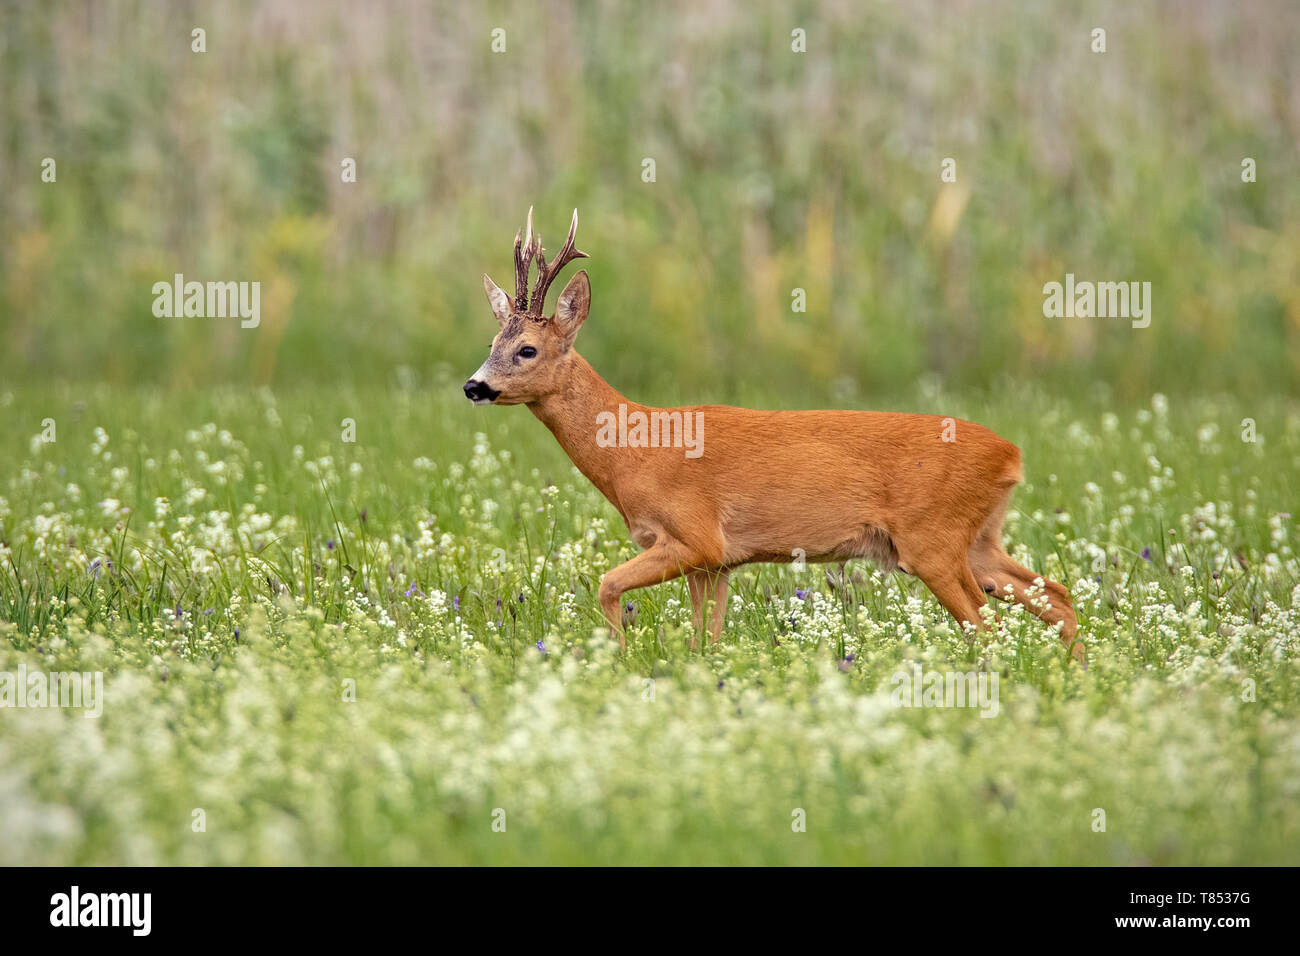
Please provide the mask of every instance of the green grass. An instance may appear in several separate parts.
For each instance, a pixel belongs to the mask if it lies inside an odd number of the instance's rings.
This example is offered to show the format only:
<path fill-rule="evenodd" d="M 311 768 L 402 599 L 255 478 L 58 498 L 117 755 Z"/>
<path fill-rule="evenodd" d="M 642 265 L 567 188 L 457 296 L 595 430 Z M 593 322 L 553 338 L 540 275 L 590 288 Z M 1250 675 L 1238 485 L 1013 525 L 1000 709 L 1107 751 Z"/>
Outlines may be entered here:
<path fill-rule="evenodd" d="M 1027 474 L 1006 528 L 1020 560 L 1072 586 L 1092 666 L 1083 673 L 1034 619 L 1013 608 L 985 645 L 970 645 L 919 584 L 866 566 L 745 569 L 737 574 L 723 643 L 698 654 L 687 651 L 689 602 L 681 582 L 629 594 L 637 618 L 624 655 L 603 631 L 595 591 L 601 572 L 635 553 L 621 522 L 524 409 L 471 409 L 449 381 L 436 391 L 321 389 L 200 393 L 38 386 L 0 394 L 0 671 L 102 671 L 106 697 L 98 720 L 71 709 L 0 709 L 0 863 L 522 863 L 531 862 L 1280 864 L 1300 862 L 1300 562 L 1296 559 L 1300 410 L 1279 401 L 1155 399 L 1118 406 L 1102 391 L 1069 402 L 1034 391 L 944 396 L 923 388 L 887 404 L 981 420 L 1023 447 Z M 893 706 L 891 677 L 911 669 L 997 673 L 999 710 Z M 47 417 L 56 421 L 55 443 L 33 441 Z M 356 419 L 356 443 L 341 442 L 342 419 Z M 1245 417 L 1255 419 L 1259 441 L 1240 441 Z M 806 833 L 791 830 L 794 810 L 806 812 Z"/>
<path fill-rule="evenodd" d="M 0 30 L 0 678 L 28 670 L 102 672 L 104 713 L 0 708 L 0 863 L 689 862 L 786 863 L 1300 863 L 1300 558 L 1300 229 L 1293 49 L 1300 8 L 1291 0 L 1262 0 L 1227 16 L 1214 1 L 974 4 L 565 3 L 422 4 L 395 17 L 346 3 L 4 5 Z M 531 203 L 551 249 L 576 205 L 594 293 L 580 348 L 613 384 L 652 404 L 872 407 L 942 413 L 985 423 L 1023 447 L 1027 476 L 1006 526 L 1018 560 L 1072 587 L 1092 665 L 1084 674 L 1032 617 L 1011 608 L 985 645 L 970 645 L 917 581 L 868 567 L 739 571 L 722 645 L 688 654 L 689 599 L 681 582 L 631 594 L 636 620 L 624 655 L 606 635 L 595 595 L 601 573 L 635 552 L 619 519 L 524 409 L 471 409 L 457 391 L 495 333 L 477 275 L 509 284 L 510 242 Z M 1151 282 L 1151 324 L 1044 317 L 1042 287 L 1069 272 L 1082 280 Z M 179 272 L 191 280 L 260 282 L 261 323 L 153 317 L 152 286 Z M 892 706 L 892 680 L 913 669 L 998 675 L 998 712 Z M 190 51 L 194 26 L 207 29 L 207 53 Z M 508 52 L 490 51 L 494 28 L 508 30 Z M 1095 27 L 1108 30 L 1108 52 L 1089 49 Z"/>

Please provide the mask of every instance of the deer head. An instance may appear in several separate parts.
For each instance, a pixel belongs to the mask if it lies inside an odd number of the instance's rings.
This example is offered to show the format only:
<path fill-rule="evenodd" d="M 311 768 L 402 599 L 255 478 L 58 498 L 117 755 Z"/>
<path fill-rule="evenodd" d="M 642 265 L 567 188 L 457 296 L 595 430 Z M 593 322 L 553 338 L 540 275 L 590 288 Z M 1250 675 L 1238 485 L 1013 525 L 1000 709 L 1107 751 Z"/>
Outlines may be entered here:
<path fill-rule="evenodd" d="M 589 314 L 590 286 L 586 271 L 580 271 L 567 283 L 557 300 L 554 315 L 545 316 L 545 302 L 548 289 L 562 268 L 574 259 L 588 257 L 574 246 L 578 217 L 575 208 L 568 237 L 553 262 L 547 263 L 539 235 L 534 235 L 530 207 L 525 236 L 518 232 L 514 241 L 515 295 L 511 298 L 484 273 L 484 289 L 500 330 L 493 340 L 489 357 L 465 384 L 462 390 L 476 404 L 531 404 L 560 389 L 567 378 L 567 370 L 577 332 Z M 530 267 L 535 259 L 539 273 L 530 298 L 527 287 Z"/>

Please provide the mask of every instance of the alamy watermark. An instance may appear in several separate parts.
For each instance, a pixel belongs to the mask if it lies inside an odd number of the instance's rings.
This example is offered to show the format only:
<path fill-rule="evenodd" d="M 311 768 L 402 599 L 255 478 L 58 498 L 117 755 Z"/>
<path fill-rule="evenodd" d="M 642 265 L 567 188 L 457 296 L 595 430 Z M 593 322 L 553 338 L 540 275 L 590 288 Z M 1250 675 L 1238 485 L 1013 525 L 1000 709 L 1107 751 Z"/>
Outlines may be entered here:
<path fill-rule="evenodd" d="M 603 411 L 596 415 L 596 443 L 600 448 L 625 447 L 650 448 L 669 447 L 684 448 L 685 458 L 699 458 L 703 455 L 704 415 L 703 411 L 661 410 L 628 410 L 626 403 L 619 403 L 617 412 Z"/>
<path fill-rule="evenodd" d="M 103 672 L 54 672 L 28 671 L 25 663 L 20 663 L 17 674 L 0 670 L 0 708 L 70 708 L 87 710 L 83 717 L 90 719 L 101 717 L 103 708 Z"/>
<path fill-rule="evenodd" d="M 1147 328 L 1151 321 L 1151 282 L 1108 282 L 1076 281 L 1073 273 L 1066 273 L 1064 284 L 1053 281 L 1043 285 L 1044 302 L 1043 315 L 1049 318 L 1129 318 L 1133 328 Z"/>
<path fill-rule="evenodd" d="M 980 709 L 980 718 L 995 718 L 999 711 L 999 675 L 995 672 L 949 672 L 925 671 L 917 664 L 911 670 L 894 672 L 890 680 L 892 687 L 891 702 L 894 707 L 968 707 Z"/>
<path fill-rule="evenodd" d="M 131 929 L 134 936 L 149 936 L 151 931 L 151 892 L 105 893 L 82 892 L 78 885 L 72 885 L 68 893 L 57 893 L 50 897 L 51 912 L 49 920 L 52 927 L 122 927 Z"/>
<path fill-rule="evenodd" d="M 185 281 L 183 274 L 177 272 L 171 282 L 161 281 L 154 283 L 152 290 L 154 296 L 153 315 L 159 318 L 194 317 L 218 318 L 239 317 L 242 328 L 256 328 L 260 323 L 260 281 L 240 281 L 212 282 Z"/>

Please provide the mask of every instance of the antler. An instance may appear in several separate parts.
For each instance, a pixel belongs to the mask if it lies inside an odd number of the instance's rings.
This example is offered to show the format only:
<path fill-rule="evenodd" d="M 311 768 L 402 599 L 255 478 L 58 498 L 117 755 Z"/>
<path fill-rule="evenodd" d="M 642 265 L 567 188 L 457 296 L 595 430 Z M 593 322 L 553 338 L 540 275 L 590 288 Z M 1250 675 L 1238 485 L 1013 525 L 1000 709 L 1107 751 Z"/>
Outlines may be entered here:
<path fill-rule="evenodd" d="M 521 313 L 526 312 L 528 307 L 528 296 L 527 285 L 529 268 L 535 253 L 540 252 L 540 235 L 534 240 L 532 221 L 533 207 L 530 206 L 527 221 L 527 237 L 521 248 L 521 236 L 518 231 L 514 244 L 515 282 L 516 287 L 515 302 L 515 310 Z"/>
<path fill-rule="evenodd" d="M 564 245 L 552 263 L 548 266 L 541 247 L 540 234 L 537 238 L 537 257 L 539 274 L 532 293 L 532 309 L 538 316 L 544 313 L 546 295 L 551 284 L 563 267 L 575 259 L 589 257 L 586 253 L 575 248 L 575 239 L 578 220 L 576 207 L 573 212 L 570 230 Z M 530 211 L 530 235 L 531 233 L 531 209 Z"/>

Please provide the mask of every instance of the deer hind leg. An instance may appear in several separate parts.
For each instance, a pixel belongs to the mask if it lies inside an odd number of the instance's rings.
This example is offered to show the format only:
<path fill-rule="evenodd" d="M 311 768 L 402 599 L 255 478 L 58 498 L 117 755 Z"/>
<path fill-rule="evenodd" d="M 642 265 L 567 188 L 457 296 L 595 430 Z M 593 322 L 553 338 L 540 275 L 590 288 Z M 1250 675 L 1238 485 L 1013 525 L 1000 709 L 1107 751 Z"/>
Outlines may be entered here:
<path fill-rule="evenodd" d="M 988 602 L 967 562 L 968 543 L 974 535 L 973 531 L 965 533 L 951 530 L 921 529 L 910 535 L 894 535 L 893 540 L 899 559 L 899 568 L 919 578 L 959 624 L 971 623 L 978 630 L 984 626 L 979 610 Z"/>
<path fill-rule="evenodd" d="M 944 564 L 934 563 L 916 571 L 917 576 L 922 580 L 939 601 L 960 624 L 970 623 L 979 631 L 984 627 L 979 609 L 986 604 L 985 594 L 978 584 L 972 571 L 962 557 L 955 557 L 951 562 Z"/>
<path fill-rule="evenodd" d="M 698 647 L 698 636 L 703 633 L 707 611 L 710 628 L 710 643 L 717 643 L 720 639 L 725 617 L 728 593 L 729 569 L 707 570 L 702 569 L 687 572 L 687 583 L 694 609 L 694 635 L 691 642 L 691 651 Z"/>
<path fill-rule="evenodd" d="M 1028 592 L 1040 576 L 1015 562 L 1001 546 L 1001 528 L 1005 505 L 1004 501 L 985 524 L 969 551 L 969 564 L 981 589 L 1001 600 L 1013 600 L 1050 625 L 1061 624 L 1060 638 L 1075 659 L 1086 664 L 1084 645 L 1077 639 L 1077 620 L 1068 591 L 1059 583 L 1045 579 L 1043 592 L 1031 599 Z"/>
<path fill-rule="evenodd" d="M 612 631 L 617 634 L 622 649 L 626 647 L 622 615 L 622 597 L 628 591 L 661 583 L 679 577 L 689 569 L 700 564 L 680 543 L 672 540 L 661 540 L 645 551 L 609 571 L 602 577 L 599 587 L 599 598 L 603 611 Z"/>

